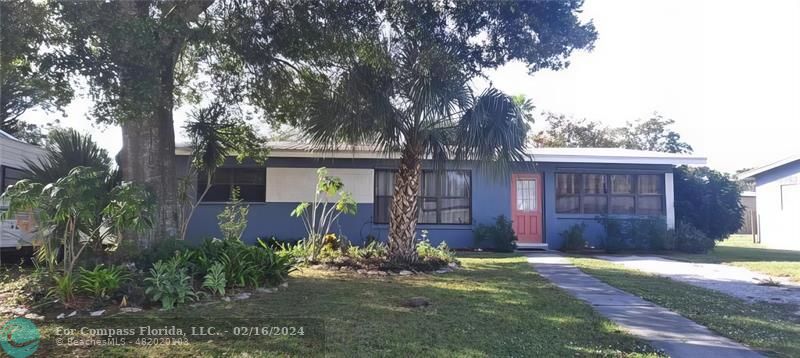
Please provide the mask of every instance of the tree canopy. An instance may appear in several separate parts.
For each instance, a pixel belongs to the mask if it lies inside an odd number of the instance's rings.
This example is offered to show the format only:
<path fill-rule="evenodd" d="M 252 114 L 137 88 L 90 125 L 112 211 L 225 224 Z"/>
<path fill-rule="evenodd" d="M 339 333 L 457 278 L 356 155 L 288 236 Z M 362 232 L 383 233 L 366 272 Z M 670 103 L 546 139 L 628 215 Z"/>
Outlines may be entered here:
<path fill-rule="evenodd" d="M 613 147 L 674 153 L 690 153 L 694 150 L 690 145 L 682 141 L 680 134 L 668 128 L 674 124 L 675 121 L 655 112 L 650 118 L 627 122 L 625 126 L 619 127 L 608 127 L 599 122 L 583 119 L 576 119 L 548 112 L 544 114 L 547 127 L 532 137 L 533 144 L 540 147 Z"/>
<path fill-rule="evenodd" d="M 126 179 L 149 186 L 158 200 L 159 210 L 155 236 L 174 236 L 177 232 L 176 181 L 174 151 L 173 111 L 175 106 L 211 98 L 230 106 L 249 104 L 261 109 L 266 122 L 296 124 L 307 116 L 304 110 L 310 87 L 340 77 L 354 64 L 383 60 L 377 47 L 412 42 L 433 44 L 449 50 L 459 74 L 470 78 L 511 61 L 525 62 L 531 72 L 546 68 L 558 70 L 568 65 L 568 57 L 574 50 L 591 48 L 596 36 L 593 24 L 580 18 L 581 1 L 377 1 L 365 0 L 273 1 L 215 0 L 69 1 L 48 2 L 49 15 L 46 19 L 58 35 L 46 38 L 42 44 L 49 49 L 49 56 L 31 56 L 30 62 L 57 78 L 83 78 L 94 102 L 93 117 L 99 121 L 122 125 L 123 150 L 120 156 L 121 168 Z M 20 11 L 31 2 L 15 2 L 11 6 Z"/>

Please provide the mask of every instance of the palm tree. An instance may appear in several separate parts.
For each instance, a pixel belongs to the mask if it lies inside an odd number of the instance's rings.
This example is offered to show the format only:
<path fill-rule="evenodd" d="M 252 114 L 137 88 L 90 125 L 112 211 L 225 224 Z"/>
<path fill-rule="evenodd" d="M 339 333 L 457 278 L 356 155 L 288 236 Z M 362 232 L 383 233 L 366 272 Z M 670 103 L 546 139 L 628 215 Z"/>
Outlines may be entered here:
<path fill-rule="evenodd" d="M 189 222 L 196 209 L 210 189 L 216 170 L 224 164 L 226 158 L 232 156 L 240 163 L 246 158 L 250 158 L 259 163 L 265 161 L 269 150 L 263 147 L 264 140 L 257 134 L 255 129 L 243 119 L 228 110 L 224 104 L 215 102 L 192 111 L 189 122 L 184 127 L 191 140 L 192 151 L 191 162 L 186 176 L 180 181 L 179 202 L 184 203 L 190 203 L 189 214 L 181 218 L 180 239 L 185 240 Z M 190 200 L 189 192 L 195 187 L 191 184 L 198 173 L 204 174 L 205 184 L 203 192 L 198 195 L 194 201 Z M 182 215 L 186 210 L 181 210 Z"/>
<path fill-rule="evenodd" d="M 418 216 L 418 201 L 423 158 L 431 158 L 436 169 L 442 169 L 446 160 L 478 160 L 484 168 L 491 164 L 497 173 L 506 173 L 511 162 L 527 159 L 524 149 L 528 127 L 522 112 L 512 98 L 491 87 L 475 97 L 468 83 L 472 76 L 459 66 L 458 59 L 465 55 L 441 46 L 404 44 L 396 51 L 386 49 L 355 61 L 353 65 L 332 78 L 323 76 L 308 96 L 305 117 L 301 124 L 311 142 L 321 149 L 331 149 L 347 145 L 372 145 L 386 152 L 400 153 L 400 164 L 395 176 L 389 223 L 389 246 L 391 259 L 398 264 L 413 264 L 417 259 L 414 241 Z"/>
<path fill-rule="evenodd" d="M 25 161 L 27 168 L 25 178 L 44 184 L 53 183 L 70 173 L 75 167 L 89 167 L 107 173 L 118 182 L 120 177 L 117 171 L 112 169 L 111 159 L 107 151 L 98 145 L 89 134 L 85 135 L 72 128 L 59 128 L 51 131 L 48 136 L 44 157 L 39 158 L 35 161 Z M 113 187 L 117 183 L 108 183 Z"/>

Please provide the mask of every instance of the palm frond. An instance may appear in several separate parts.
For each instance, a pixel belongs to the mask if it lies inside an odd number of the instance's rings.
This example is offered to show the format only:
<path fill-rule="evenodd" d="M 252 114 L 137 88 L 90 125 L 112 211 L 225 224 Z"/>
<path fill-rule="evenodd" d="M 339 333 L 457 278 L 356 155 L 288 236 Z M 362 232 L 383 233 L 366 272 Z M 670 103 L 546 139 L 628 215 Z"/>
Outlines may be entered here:
<path fill-rule="evenodd" d="M 465 112 L 459 121 L 454 138 L 453 147 L 456 160 L 472 160 L 479 161 L 484 168 L 491 168 L 493 173 L 508 173 L 512 162 L 527 162 L 529 158 L 525 151 L 526 138 L 529 125 L 525 122 L 524 115 L 512 98 L 494 88 L 490 88 L 474 99 L 474 106 Z"/>
<path fill-rule="evenodd" d="M 83 134 L 72 128 L 64 129 L 59 128 L 50 132 L 45 149 L 47 154 L 35 161 L 25 160 L 26 170 L 25 177 L 40 183 L 52 183 L 65 176 L 73 169 L 77 167 L 89 167 L 104 172 L 111 171 L 111 159 L 106 150 L 102 148 L 92 139 L 91 135 Z"/>

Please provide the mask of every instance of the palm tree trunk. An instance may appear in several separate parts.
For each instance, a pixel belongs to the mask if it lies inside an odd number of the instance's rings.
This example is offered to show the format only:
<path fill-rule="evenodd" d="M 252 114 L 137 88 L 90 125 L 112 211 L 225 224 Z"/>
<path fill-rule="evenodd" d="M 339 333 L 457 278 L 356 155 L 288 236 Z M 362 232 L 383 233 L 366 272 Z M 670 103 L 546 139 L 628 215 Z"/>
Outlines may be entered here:
<path fill-rule="evenodd" d="M 414 241 L 418 216 L 418 199 L 420 191 L 421 161 L 421 152 L 415 145 L 407 145 L 402 152 L 400 167 L 395 176 L 394 191 L 390 212 L 389 233 L 389 255 L 392 262 L 405 265 L 413 264 L 418 260 Z"/>

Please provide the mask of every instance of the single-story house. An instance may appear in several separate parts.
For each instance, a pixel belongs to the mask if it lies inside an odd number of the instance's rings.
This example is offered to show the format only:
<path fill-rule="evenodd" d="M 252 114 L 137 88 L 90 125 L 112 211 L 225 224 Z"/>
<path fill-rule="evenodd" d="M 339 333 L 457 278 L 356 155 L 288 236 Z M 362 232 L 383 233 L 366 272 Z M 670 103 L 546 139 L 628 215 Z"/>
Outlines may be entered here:
<path fill-rule="evenodd" d="M 628 219 L 651 217 L 663 218 L 669 227 L 674 226 L 673 188 L 673 167 L 680 165 L 704 165 L 707 159 L 698 156 L 611 148 L 538 148 L 530 150 L 531 163 L 519 163 L 506 174 L 489 173 L 475 162 L 449 163 L 445 171 L 433 171 L 432 163 L 424 162 L 418 230 L 427 230 L 429 240 L 435 244 L 444 241 L 453 248 L 470 248 L 473 244 L 473 229 L 480 224 L 491 224 L 499 214 L 511 218 L 521 248 L 560 248 L 562 244 L 560 233 L 575 224 L 586 223 L 586 240 L 598 245 L 603 228 L 597 220 L 602 215 Z M 319 152 L 304 144 L 281 142 L 270 143 L 271 153 L 264 166 L 248 161 L 238 164 L 231 158 L 216 174 L 211 188 L 190 222 L 188 232 L 190 241 L 219 236 L 216 216 L 223 209 L 233 187 L 239 187 L 241 198 L 249 204 L 249 224 L 243 236 L 246 241 L 274 236 L 281 240 L 302 239 L 304 231 L 301 221 L 289 215 L 299 202 L 312 201 L 316 183 L 316 169 L 327 166 L 330 175 L 340 177 L 358 204 L 356 215 L 343 215 L 333 231 L 346 236 L 352 243 L 362 243 L 369 235 L 380 240 L 387 240 L 390 202 L 392 196 L 393 172 L 398 166 L 398 157 L 364 147 L 349 148 L 331 152 Z M 178 175 L 185 175 L 190 162 L 189 146 L 177 146 Z M 204 190 L 203 178 L 197 192 Z"/>
<path fill-rule="evenodd" d="M 23 171 L 26 167 L 24 161 L 27 160 L 33 161 L 42 156 L 46 152 L 41 147 L 23 142 L 17 139 L 5 132 L 0 130 L 0 194 L 2 194 L 9 185 L 12 185 L 21 178 Z M 4 220 L 0 220 L 0 249 L 5 248 L 13 248 L 30 245 L 30 236 L 26 231 L 24 226 L 20 231 L 20 224 L 25 225 L 26 217 L 20 217 L 20 220 L 14 219 Z M 0 200 L 0 214 L 6 209 L 7 204 Z"/>
<path fill-rule="evenodd" d="M 796 155 L 740 174 L 737 178 L 742 179 L 751 178 L 755 180 L 756 205 L 758 209 L 757 231 L 761 243 L 773 248 L 800 250 L 800 155 Z"/>

